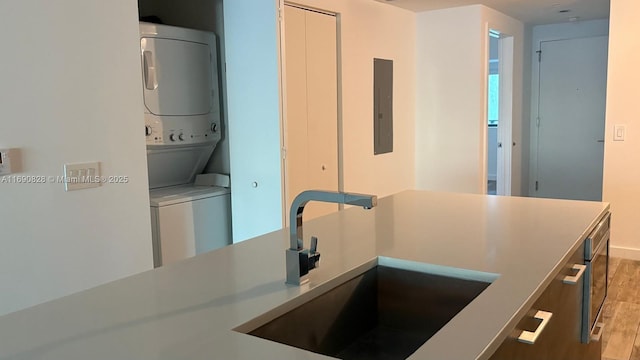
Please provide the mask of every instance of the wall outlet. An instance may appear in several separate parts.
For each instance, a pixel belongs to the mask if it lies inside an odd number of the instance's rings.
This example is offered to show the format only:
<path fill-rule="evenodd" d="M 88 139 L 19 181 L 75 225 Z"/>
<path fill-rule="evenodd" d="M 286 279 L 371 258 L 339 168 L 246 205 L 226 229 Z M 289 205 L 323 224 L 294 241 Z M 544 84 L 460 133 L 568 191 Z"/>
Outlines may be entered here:
<path fill-rule="evenodd" d="M 20 149 L 0 149 L 0 175 L 7 175 L 21 171 L 21 166 Z"/>
<path fill-rule="evenodd" d="M 81 190 L 82 189 L 93 188 L 101 186 L 100 169 L 100 162 L 91 162 L 89 163 L 84 163 L 64 164 L 64 181 L 65 191 Z"/>

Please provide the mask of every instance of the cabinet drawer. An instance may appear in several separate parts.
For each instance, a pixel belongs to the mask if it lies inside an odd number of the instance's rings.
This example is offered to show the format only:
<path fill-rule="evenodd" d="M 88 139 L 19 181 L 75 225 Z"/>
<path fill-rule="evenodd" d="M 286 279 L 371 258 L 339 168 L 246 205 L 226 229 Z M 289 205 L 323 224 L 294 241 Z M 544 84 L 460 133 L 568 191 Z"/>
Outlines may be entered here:
<path fill-rule="evenodd" d="M 518 323 L 491 358 L 494 360 L 528 360 L 551 359 L 551 353 L 553 346 L 554 338 L 561 329 L 558 320 L 558 308 L 553 306 L 553 294 L 558 292 L 562 283 L 558 281 L 554 280 L 541 295 Z M 524 331 L 535 332 L 538 327 L 541 326 L 541 321 L 534 318 L 539 310 L 551 313 L 551 317 L 546 325 L 537 338 L 534 343 L 525 343 L 518 340 Z"/>
<path fill-rule="evenodd" d="M 514 360 L 541 359 L 599 359 L 599 343 L 589 347 L 581 343 L 581 329 L 583 298 L 584 274 L 583 268 L 584 262 L 584 244 L 582 244 L 572 255 L 552 281 L 507 337 L 491 358 L 495 360 L 504 359 Z M 539 333 L 534 343 L 526 343 L 518 339 L 524 331 L 535 332 L 539 327 L 542 321 L 534 317 L 541 310 L 552 314 L 545 326 Z"/>

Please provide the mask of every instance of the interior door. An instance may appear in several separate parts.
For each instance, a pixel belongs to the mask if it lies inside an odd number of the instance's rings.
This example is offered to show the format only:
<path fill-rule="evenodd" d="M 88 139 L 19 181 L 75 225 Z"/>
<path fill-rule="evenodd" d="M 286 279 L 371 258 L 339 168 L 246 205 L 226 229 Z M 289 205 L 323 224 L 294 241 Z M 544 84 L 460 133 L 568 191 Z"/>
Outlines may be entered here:
<path fill-rule="evenodd" d="M 520 181 L 512 178 L 512 167 L 516 163 L 512 160 L 519 158 L 514 155 L 515 147 L 512 130 L 513 126 L 513 88 L 514 78 L 513 74 L 514 60 L 514 37 L 491 28 L 488 35 L 489 43 L 488 81 L 487 96 L 488 103 L 487 154 L 487 194 L 508 196 L 512 195 L 512 183 Z M 517 186 L 514 192 L 519 193 Z"/>
<path fill-rule="evenodd" d="M 604 146 L 604 130 L 606 91 L 608 37 L 597 37 L 541 42 L 538 137 L 537 138 L 537 168 L 533 196 L 540 197 L 585 200 L 601 200 Z"/>
<path fill-rule="evenodd" d="M 286 154 L 285 165 L 286 203 L 287 221 L 289 207 L 296 195 L 305 190 L 314 189 L 338 191 L 338 160 L 337 59 L 336 20 L 334 16 L 287 5 L 285 9 L 285 40 L 286 108 L 285 141 Z M 311 202 L 305 207 L 304 221 L 339 210 L 338 205 L 334 204 Z"/>

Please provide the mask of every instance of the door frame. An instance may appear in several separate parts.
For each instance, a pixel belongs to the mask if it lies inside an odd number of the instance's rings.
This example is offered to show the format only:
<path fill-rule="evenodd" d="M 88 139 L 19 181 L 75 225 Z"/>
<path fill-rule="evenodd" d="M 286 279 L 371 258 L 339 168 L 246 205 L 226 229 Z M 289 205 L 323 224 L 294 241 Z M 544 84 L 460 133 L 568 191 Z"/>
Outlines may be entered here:
<path fill-rule="evenodd" d="M 497 168 L 496 172 L 497 180 L 496 194 L 510 196 L 512 192 L 512 173 L 513 159 L 512 155 L 514 143 L 512 133 L 514 117 L 513 109 L 514 71 L 514 61 L 515 53 L 514 36 L 502 31 L 499 26 L 494 26 L 489 23 L 485 23 L 485 54 L 483 58 L 484 80 L 483 95 L 482 138 L 482 156 L 481 187 L 483 195 L 487 193 L 488 166 L 488 93 L 489 61 L 489 48 L 490 44 L 489 37 L 490 30 L 494 30 L 500 33 L 499 44 L 499 72 L 500 76 L 499 93 L 499 107 L 498 142 L 503 144 L 497 153 Z"/>
<path fill-rule="evenodd" d="M 512 192 L 512 154 L 514 145 L 512 132 L 513 124 L 513 88 L 514 78 L 513 74 L 514 62 L 514 37 L 509 35 L 502 34 L 499 41 L 499 71 L 500 77 L 498 139 L 502 144 L 502 148 L 498 148 L 497 175 L 497 184 L 496 191 L 497 195 L 505 195 L 510 196 Z"/>

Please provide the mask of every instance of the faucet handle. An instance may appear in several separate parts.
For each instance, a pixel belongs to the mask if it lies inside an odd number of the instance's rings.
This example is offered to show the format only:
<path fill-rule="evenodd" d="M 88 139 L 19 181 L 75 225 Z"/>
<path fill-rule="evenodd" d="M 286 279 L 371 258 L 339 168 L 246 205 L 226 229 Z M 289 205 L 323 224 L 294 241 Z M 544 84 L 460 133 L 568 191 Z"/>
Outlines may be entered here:
<path fill-rule="evenodd" d="M 319 264 L 320 254 L 317 250 L 318 238 L 312 235 L 311 240 L 310 248 L 308 252 L 308 258 L 309 270 L 319 267 Z"/>

